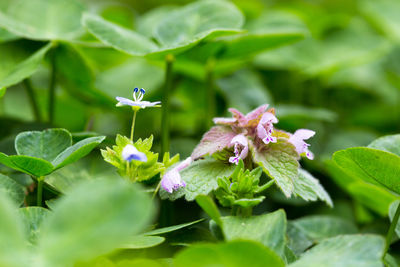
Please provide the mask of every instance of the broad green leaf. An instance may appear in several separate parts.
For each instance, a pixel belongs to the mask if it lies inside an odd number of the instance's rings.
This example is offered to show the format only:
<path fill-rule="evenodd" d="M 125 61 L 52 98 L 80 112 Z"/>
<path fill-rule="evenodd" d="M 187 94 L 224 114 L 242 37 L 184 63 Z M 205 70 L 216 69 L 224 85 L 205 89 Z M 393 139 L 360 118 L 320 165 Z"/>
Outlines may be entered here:
<path fill-rule="evenodd" d="M 234 165 L 228 165 L 214 159 L 207 159 L 203 160 L 199 160 L 194 162 L 187 168 L 180 172 L 182 179 L 186 182 L 186 187 L 181 187 L 179 190 L 175 191 L 171 194 L 160 188 L 160 194 L 161 198 L 166 199 L 175 200 L 183 196 L 185 196 L 186 201 L 193 201 L 198 195 L 203 194 L 207 195 L 218 187 L 217 180 L 219 177 L 228 176 L 232 173 L 235 167 Z"/>
<path fill-rule="evenodd" d="M 370 143 L 368 146 L 370 148 L 387 151 L 397 155 L 398 156 L 400 156 L 400 134 L 396 134 L 398 135 L 390 135 L 379 138 Z"/>
<path fill-rule="evenodd" d="M 143 229 L 149 222 L 153 214 L 152 203 L 148 197 L 137 188 L 122 180 L 110 179 L 98 179 L 85 182 L 71 190 L 68 194 L 55 203 L 53 212 L 42 225 L 41 232 L 45 234 L 38 236 L 38 249 L 42 258 L 49 266 L 53 266 L 60 262 L 66 265 L 71 265 L 78 260 L 87 260 L 103 254 L 123 245 L 133 236 Z"/>
<path fill-rule="evenodd" d="M 12 179 L 7 176 L 0 174 L 0 191 L 3 191 L 11 200 L 15 202 L 15 204 L 20 205 L 23 203 L 25 196 L 25 192 L 24 187 Z"/>
<path fill-rule="evenodd" d="M 162 6 L 156 7 L 152 9 L 144 14 L 140 16 L 137 22 L 137 31 L 144 36 L 151 38 L 155 29 L 159 24 L 162 19 L 178 8 L 177 6 L 163 5 Z"/>
<path fill-rule="evenodd" d="M 337 235 L 354 234 L 358 232 L 356 226 L 351 222 L 344 219 L 338 217 L 319 215 L 315 215 L 313 216 L 309 216 L 294 220 L 290 222 L 291 226 L 295 228 L 303 233 L 311 240 L 315 243 L 319 243 L 324 239 L 337 236 Z"/>
<path fill-rule="evenodd" d="M 274 212 L 262 215 L 254 216 L 247 218 L 236 217 L 232 216 L 228 217 L 222 217 L 223 227 L 222 227 L 226 240 L 233 240 L 240 239 L 258 241 L 278 254 L 282 256 L 284 252 L 286 229 L 286 216 L 284 210 L 279 210 Z"/>
<path fill-rule="evenodd" d="M 56 169 L 58 169 L 64 166 L 72 163 L 87 155 L 105 139 L 105 136 L 99 136 L 97 137 L 93 137 L 87 138 L 78 142 L 72 146 L 71 146 L 66 149 L 55 158 L 52 162 Z"/>
<path fill-rule="evenodd" d="M 47 216 L 49 216 L 50 212 L 49 210 L 41 207 L 25 207 L 19 209 L 19 214 L 23 223 L 25 227 L 25 231 L 26 239 L 32 244 L 36 244 L 37 239 L 40 234 L 40 233 L 42 222 L 46 220 Z M 46 233 L 41 233 L 44 234 Z"/>
<path fill-rule="evenodd" d="M 169 48 L 187 47 L 194 44 L 207 37 L 209 38 L 228 33 L 234 33 L 241 29 L 244 19 L 242 13 L 232 4 L 226 1 L 216 1 L 206 0 L 189 4 L 171 13 L 163 19 L 160 22 L 154 31 L 154 36 L 162 45 L 162 47 Z"/>
<path fill-rule="evenodd" d="M 241 111 L 245 113 L 249 112 L 257 107 L 266 103 L 272 103 L 272 97 L 264 84 L 259 76 L 254 72 L 250 70 L 241 70 L 229 76 L 221 79 L 217 80 L 217 85 L 221 88 L 228 103 L 228 106 L 234 107 Z"/>
<path fill-rule="evenodd" d="M 392 153 L 380 150 L 372 149 L 370 148 L 358 147 L 339 151 L 334 154 L 333 159 L 339 166 L 347 172 L 350 172 L 367 181 L 374 181 L 397 193 L 400 193 L 400 184 L 398 180 L 400 176 L 400 157 Z"/>
<path fill-rule="evenodd" d="M 199 195 L 196 197 L 196 201 L 199 206 L 209 215 L 211 219 L 215 221 L 218 226 L 223 227 L 223 223 L 221 219 L 221 215 L 215 203 L 209 196 L 205 195 Z"/>
<path fill-rule="evenodd" d="M 0 28 L 0 43 L 11 41 L 18 39 L 19 37 L 2 28 Z"/>
<path fill-rule="evenodd" d="M 54 169 L 53 165 L 49 162 L 45 160 L 38 158 L 23 155 L 7 156 L 4 154 L 0 153 L 0 163 L 1 163 L 11 168 L 15 169 L 33 176 L 38 177 L 45 176 L 52 172 Z"/>
<path fill-rule="evenodd" d="M 0 260 L 0 266 L 15 267 L 29 266 L 29 260 L 27 252 L 26 244 L 26 240 L 24 236 L 23 227 L 19 219 L 17 211 L 17 206 L 9 199 L 5 193 L 0 190 Z"/>
<path fill-rule="evenodd" d="M 296 227 L 297 226 L 289 221 L 287 227 L 287 238 L 288 236 L 287 244 L 288 248 L 297 256 L 298 256 L 303 253 L 303 252 L 314 244 L 310 237 L 308 237 L 306 233 L 300 229 Z"/>
<path fill-rule="evenodd" d="M 204 220 L 205 219 L 201 219 L 191 222 L 177 225 L 161 228 L 155 229 L 145 233 L 142 235 L 158 235 L 167 233 L 179 230 L 190 226 L 198 223 Z"/>
<path fill-rule="evenodd" d="M 140 34 L 126 28 L 124 28 L 113 23 L 109 22 L 98 16 L 86 13 L 83 17 L 82 20 L 83 25 L 87 28 L 89 32 L 104 43 L 116 49 L 127 53 L 133 55 L 138 56 L 142 56 L 155 51 L 158 49 L 157 45 L 150 40 L 146 37 Z"/>
<path fill-rule="evenodd" d="M 391 223 L 393 220 L 393 218 L 395 214 L 399 204 L 400 204 L 400 200 L 396 200 L 390 205 L 389 210 L 389 216 Z M 395 229 L 396 234 L 400 237 L 400 222 L 398 222 Z"/>
<path fill-rule="evenodd" d="M 254 148 L 252 148 L 252 153 L 253 159 L 257 164 L 263 168 L 263 170 L 270 178 L 275 180 L 275 182 L 285 195 L 286 197 L 290 197 L 292 195 L 294 188 L 294 180 L 298 178 L 298 172 L 299 164 L 297 160 L 298 155 L 293 145 L 287 142 L 282 142 L 278 143 L 270 143 L 268 149 L 261 152 L 258 151 Z"/>
<path fill-rule="evenodd" d="M 328 206 L 333 207 L 333 203 L 329 195 L 322 186 L 317 179 L 313 177 L 310 173 L 302 169 L 299 169 L 299 175 L 297 179 L 294 179 L 294 194 L 298 196 L 307 201 L 317 201 L 318 199 L 327 203 Z"/>
<path fill-rule="evenodd" d="M 158 236 L 154 236 L 138 235 L 139 236 L 134 236 L 130 238 L 130 240 L 123 244 L 120 248 L 125 249 L 141 249 L 153 247 L 158 245 L 164 242 L 166 238 Z"/>
<path fill-rule="evenodd" d="M 206 244 L 196 245 L 189 248 L 178 253 L 174 260 L 174 266 L 179 267 L 185 267 L 189 266 L 194 267 L 219 266 L 230 267 L 243 267 L 241 266 L 263 267 L 268 266 L 281 267 L 285 266 L 284 262 L 278 255 L 268 248 L 254 241 L 232 241 L 227 243 L 211 244 Z"/>
<path fill-rule="evenodd" d="M 82 13 L 85 9 L 80 2 L 73 0 L 37 0 L 33 1 L 29 0 L 3 0 L 0 6 L 0 26 L 17 35 L 28 39 L 43 40 L 71 40 L 83 33 L 80 21 Z"/>
<path fill-rule="evenodd" d="M 302 255 L 299 260 L 289 265 L 291 267 L 318 267 L 322 266 L 327 267 L 351 267 L 356 266 L 375 267 L 379 267 L 383 266 L 381 258 L 382 258 L 384 246 L 384 240 L 382 237 L 374 235 L 344 235 L 342 236 L 334 237 L 323 241 Z"/>
<path fill-rule="evenodd" d="M 1 87 L 0 90 L 0 99 L 5 95 L 6 91 L 6 87 Z"/>
<path fill-rule="evenodd" d="M 7 70 L 7 74 L 3 75 L 0 80 L 0 87 L 9 87 L 16 84 L 29 77 L 34 73 L 35 73 L 39 65 L 42 61 L 45 55 L 53 45 L 48 44 L 33 54 L 25 60 L 21 62 L 16 65 L 11 69 Z"/>
<path fill-rule="evenodd" d="M 357 176 L 351 175 L 346 172 L 341 168 L 332 160 L 326 162 L 326 166 L 331 177 L 334 181 L 337 184 L 344 190 L 351 194 L 353 198 L 360 202 L 362 204 L 381 215 L 386 217 L 389 209 L 389 205 L 398 198 L 394 193 L 379 185 L 371 184 L 366 182 Z"/>
<path fill-rule="evenodd" d="M 50 162 L 54 160 L 59 154 L 72 145 L 72 136 L 67 130 L 63 129 L 59 129 L 55 128 L 42 131 L 33 131 L 25 132 L 18 134 L 15 140 L 15 148 L 18 155 L 22 155 L 39 158 Z"/>

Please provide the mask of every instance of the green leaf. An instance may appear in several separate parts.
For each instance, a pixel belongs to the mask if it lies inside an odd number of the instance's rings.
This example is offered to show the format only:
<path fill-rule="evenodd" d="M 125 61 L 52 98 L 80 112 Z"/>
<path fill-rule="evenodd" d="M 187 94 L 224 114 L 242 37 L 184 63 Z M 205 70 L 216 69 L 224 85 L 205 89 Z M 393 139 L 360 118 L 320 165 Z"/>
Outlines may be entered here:
<path fill-rule="evenodd" d="M 400 134 L 395 134 L 397 135 L 390 135 L 379 138 L 370 143 L 368 146 L 370 148 L 387 151 L 392 153 L 398 156 L 400 156 Z"/>
<path fill-rule="evenodd" d="M 327 239 L 325 240 L 302 255 L 299 260 L 289 265 L 291 267 L 318 267 L 322 266 L 327 267 L 346 267 L 355 266 L 378 267 L 383 266 L 381 258 L 382 258 L 384 246 L 384 241 L 382 237 L 373 235 L 344 235 Z"/>
<path fill-rule="evenodd" d="M 155 29 L 162 20 L 165 17 L 170 13 L 177 9 L 179 7 L 167 5 L 163 5 L 154 8 L 150 10 L 144 14 L 140 16 L 137 22 L 137 31 L 144 36 L 149 37 L 147 38 L 152 38 L 152 35 Z"/>
<path fill-rule="evenodd" d="M 15 204 L 20 205 L 22 204 L 25 198 L 25 191 L 23 186 L 18 183 L 14 180 L 2 174 L 0 174 L 0 191 L 4 191 L 2 192 L 15 202 Z"/>
<path fill-rule="evenodd" d="M 186 201 L 193 201 L 198 195 L 202 194 L 207 195 L 218 187 L 217 181 L 219 177 L 230 176 L 234 169 L 236 165 L 228 165 L 214 159 L 207 159 L 203 160 L 199 160 L 192 163 L 191 165 L 180 172 L 182 179 L 186 182 L 186 187 L 181 187 L 179 190 L 175 191 L 171 194 L 167 192 L 163 189 L 160 189 L 160 195 L 162 199 L 166 199 L 175 200 L 183 196 L 185 196 Z"/>
<path fill-rule="evenodd" d="M 216 1 L 206 0 L 189 4 L 177 10 L 172 12 L 162 20 L 160 22 L 154 31 L 154 37 L 166 48 L 173 48 L 186 47 L 188 48 L 203 39 L 207 38 L 216 37 L 228 33 L 234 33 L 240 30 L 244 20 L 242 13 L 232 4 L 226 1 Z"/>
<path fill-rule="evenodd" d="M 164 242 L 166 238 L 158 236 L 154 236 L 138 235 L 139 236 L 134 236 L 130 238 L 131 239 L 120 247 L 120 248 L 125 249 L 141 249 L 153 247 L 158 245 Z"/>
<path fill-rule="evenodd" d="M 326 162 L 326 166 L 330 174 L 330 176 L 340 187 L 351 195 L 355 199 L 367 207 L 376 212 L 382 216 L 387 216 L 390 204 L 398 198 L 394 193 L 379 185 L 371 184 L 366 182 L 359 177 L 350 175 L 341 168 L 332 160 Z"/>
<path fill-rule="evenodd" d="M 209 215 L 211 219 L 215 221 L 218 226 L 223 227 L 223 223 L 221 219 L 221 215 L 218 209 L 218 208 L 214 202 L 209 196 L 205 195 L 199 195 L 196 197 L 196 201 L 199 206 Z"/>
<path fill-rule="evenodd" d="M 6 87 L 1 87 L 0 90 L 0 99 L 5 95 L 6 91 Z"/>
<path fill-rule="evenodd" d="M 0 266 L 15 267 L 29 266 L 29 258 L 27 254 L 26 241 L 24 236 L 23 227 L 19 219 L 17 212 L 17 208 L 5 194 L 1 189 L 0 192 L 0 249 Z"/>
<path fill-rule="evenodd" d="M 149 222 L 153 214 L 153 206 L 148 196 L 135 187 L 122 180 L 106 179 L 96 179 L 84 183 L 71 189 L 68 194 L 55 203 L 53 212 L 42 225 L 41 232 L 46 234 L 38 236 L 38 249 L 44 261 L 50 266 L 54 266 L 61 262 L 65 265 L 71 265 L 78 260 L 88 260 L 108 252 L 128 242 L 131 236 L 139 233 Z M 87 192 L 96 192 L 92 194 Z"/>
<path fill-rule="evenodd" d="M 49 216 L 51 212 L 47 209 L 40 207 L 25 207 L 19 209 L 19 214 L 23 223 L 25 227 L 25 231 L 26 239 L 30 241 L 31 244 L 36 244 L 37 239 L 40 234 L 42 222 L 46 220 L 47 216 Z"/>
<path fill-rule="evenodd" d="M 400 200 L 396 200 L 390 205 L 389 210 L 389 216 L 391 223 L 393 220 L 393 218 L 396 212 L 397 208 L 400 203 Z M 400 222 L 398 222 L 395 229 L 396 234 L 400 237 Z"/>
<path fill-rule="evenodd" d="M 203 221 L 205 219 L 201 219 L 191 222 L 177 225 L 161 228 L 155 229 L 145 233 L 142 235 L 158 235 L 167 233 L 179 230 L 187 227 L 198 223 Z"/>
<path fill-rule="evenodd" d="M 42 61 L 45 55 L 53 45 L 48 44 L 36 52 L 26 59 L 12 67 L 12 68 L 7 70 L 7 73 L 1 77 L 0 82 L 0 88 L 2 87 L 6 88 L 16 84 L 29 77 L 34 73 L 35 73 L 37 69 Z"/>
<path fill-rule="evenodd" d="M 155 51 L 158 49 L 157 45 L 147 38 L 135 32 L 117 25 L 113 23 L 109 22 L 98 16 L 90 14 L 84 14 L 82 21 L 83 25 L 87 28 L 89 32 L 104 43 L 116 49 L 127 53 L 131 55 L 142 56 Z"/>
<path fill-rule="evenodd" d="M 319 199 L 327 203 L 331 207 L 333 207 L 333 203 L 329 195 L 322 186 L 317 179 L 313 177 L 310 173 L 302 169 L 299 169 L 299 175 L 297 179 L 294 179 L 294 194 L 298 196 L 307 201 L 316 201 Z"/>
<path fill-rule="evenodd" d="M 299 164 L 297 160 L 298 159 L 298 155 L 293 145 L 287 142 L 280 142 L 278 143 L 270 143 L 268 149 L 261 152 L 254 149 L 256 148 L 252 148 L 252 153 L 253 159 L 258 165 L 262 167 L 264 172 L 271 178 L 274 179 L 277 185 L 282 191 L 286 197 L 290 197 L 292 195 L 294 188 L 294 180 L 298 178 L 298 172 Z"/>
<path fill-rule="evenodd" d="M 392 153 L 375 149 L 360 147 L 338 151 L 333 156 L 333 160 L 343 169 L 347 172 L 349 172 L 363 179 L 368 182 L 372 181 L 378 183 L 395 192 L 400 194 L 400 185 L 398 181 L 400 174 L 400 157 Z"/>
<path fill-rule="evenodd" d="M 269 266 L 280 267 L 285 266 L 283 260 L 270 249 L 254 241 L 232 241 L 232 242 L 216 244 L 202 244 L 193 246 L 177 254 L 174 260 L 174 266 L 179 267 L 185 267 L 189 266 L 194 267 L 219 266 L 230 267 L 240 267 L 244 266 L 261 267 Z"/>
<path fill-rule="evenodd" d="M 15 140 L 15 148 L 18 155 L 23 155 L 43 159 L 50 162 L 54 160 L 59 154 L 72 145 L 72 136 L 67 130 L 63 129 L 50 129 L 42 131 L 31 131 L 25 132 L 18 134 Z"/>
<path fill-rule="evenodd" d="M 49 162 L 45 160 L 38 158 L 28 156 L 20 155 L 12 156 L 8 156 L 0 152 L 0 163 L 5 165 L 16 170 L 26 173 L 35 177 L 45 176 L 51 173 L 54 169 L 53 165 Z"/>
<path fill-rule="evenodd" d="M 319 215 L 315 215 L 313 216 L 309 216 L 294 220 L 290 221 L 291 227 L 295 228 L 306 235 L 312 242 L 317 243 L 321 242 L 324 239 L 337 236 L 337 235 L 354 234 L 358 232 L 356 226 L 351 222 L 344 219 L 338 217 Z"/>
<path fill-rule="evenodd" d="M 80 21 L 81 15 L 84 9 L 80 2 L 73 0 L 37 0 L 33 1 L 27 0 L 4 0 L 0 6 L 0 26 L 17 35 L 28 39 L 43 40 L 71 40 L 83 33 Z"/>
<path fill-rule="evenodd" d="M 240 239 L 258 241 L 278 254 L 282 256 L 284 252 L 286 229 L 286 216 L 284 210 L 279 210 L 274 212 L 262 215 L 245 218 L 231 216 L 229 217 L 222 217 L 223 227 L 222 227 L 226 240 L 233 240 Z"/>
<path fill-rule="evenodd" d="M 72 163 L 87 155 L 105 139 L 105 136 L 100 136 L 96 137 L 93 137 L 87 138 L 78 142 L 72 146 L 71 146 L 66 149 L 55 158 L 52 162 L 56 169 L 62 168 L 64 166 Z"/>

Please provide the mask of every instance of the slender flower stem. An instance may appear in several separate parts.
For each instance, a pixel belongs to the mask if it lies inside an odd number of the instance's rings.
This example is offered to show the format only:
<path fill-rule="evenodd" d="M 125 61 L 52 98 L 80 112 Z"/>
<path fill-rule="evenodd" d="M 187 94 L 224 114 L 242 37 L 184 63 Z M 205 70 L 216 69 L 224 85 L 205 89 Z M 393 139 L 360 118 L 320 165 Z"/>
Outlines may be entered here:
<path fill-rule="evenodd" d="M 37 180 L 37 206 L 41 207 L 42 205 L 43 186 L 44 181 L 44 177 L 38 177 Z"/>
<path fill-rule="evenodd" d="M 160 181 L 157 186 L 153 194 L 152 199 L 154 199 L 161 186 L 161 181 Z"/>
<path fill-rule="evenodd" d="M 212 120 L 215 115 L 216 111 L 216 101 L 214 79 L 214 73 L 215 59 L 211 58 L 207 60 L 206 71 L 206 101 L 207 105 L 206 120 L 206 125 L 207 129 L 211 127 L 212 125 Z"/>
<path fill-rule="evenodd" d="M 32 84 L 30 80 L 29 79 L 25 79 L 23 82 L 30 102 L 35 119 L 37 122 L 41 122 L 41 118 L 40 111 L 38 106 L 37 101 Z"/>
<path fill-rule="evenodd" d="M 165 152 L 169 151 L 169 144 L 170 140 L 169 131 L 169 104 L 170 92 L 172 88 L 172 72 L 174 57 L 171 53 L 166 56 L 166 66 L 165 87 L 163 92 L 162 103 L 162 116 L 161 129 L 162 133 L 161 140 L 161 155 L 164 155 Z"/>
<path fill-rule="evenodd" d="M 386 243 L 384 251 L 383 258 L 385 258 L 385 256 L 387 253 L 389 249 L 395 229 L 397 225 L 400 215 L 400 202 L 399 205 L 397 207 L 396 211 L 389 229 L 387 235 L 386 239 Z"/>
<path fill-rule="evenodd" d="M 49 86 L 48 105 L 48 115 L 49 123 L 52 124 L 54 120 L 55 99 L 56 76 L 56 72 L 55 55 L 55 50 L 53 49 L 50 54 L 50 61 L 51 67 L 50 65 L 51 70 Z"/>
<path fill-rule="evenodd" d="M 133 139 L 135 124 L 137 111 L 135 108 L 132 120 L 131 132 L 130 136 L 130 140 L 133 141 Z"/>

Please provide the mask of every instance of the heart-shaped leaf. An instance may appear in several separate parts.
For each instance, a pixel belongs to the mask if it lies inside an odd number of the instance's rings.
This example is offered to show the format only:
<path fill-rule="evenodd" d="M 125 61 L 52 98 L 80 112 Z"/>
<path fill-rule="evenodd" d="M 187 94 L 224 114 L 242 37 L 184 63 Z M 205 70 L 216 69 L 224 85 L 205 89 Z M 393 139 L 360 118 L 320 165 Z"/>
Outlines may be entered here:
<path fill-rule="evenodd" d="M 23 155 L 43 159 L 50 162 L 54 160 L 58 155 L 66 149 L 71 146 L 72 142 L 72 136 L 67 130 L 63 129 L 59 129 L 50 129 L 42 131 L 31 131 L 25 132 L 18 134 L 15 140 L 15 148 L 18 155 Z"/>
<path fill-rule="evenodd" d="M 400 134 L 396 134 L 398 135 L 390 135 L 379 138 L 375 140 L 368 145 L 368 147 L 376 149 L 382 150 L 393 153 L 400 157 Z"/>
<path fill-rule="evenodd" d="M 0 6 L 0 26 L 15 34 L 29 39 L 42 40 L 71 40 L 83 33 L 80 19 L 82 14 L 85 9 L 80 2 L 73 0 L 37 0 L 33 1 L 27 0 L 3 0 Z"/>
<path fill-rule="evenodd" d="M 45 176 L 51 173 L 54 169 L 53 165 L 49 162 L 45 160 L 38 158 L 27 156 L 22 155 L 14 156 L 7 156 L 4 154 L 0 155 L 0 162 L 5 165 L 9 167 L 23 172 L 36 177 L 40 177 Z M 9 158 L 2 162 L 2 155 Z M 9 161 L 13 164 L 8 164 Z"/>
<path fill-rule="evenodd" d="M 61 262 L 65 265 L 72 265 L 78 260 L 87 260 L 121 246 L 129 242 L 130 238 L 141 231 L 149 222 L 153 214 L 154 209 L 149 197 L 135 187 L 120 179 L 96 179 L 81 184 L 70 191 L 68 195 L 56 202 L 52 213 L 41 226 L 41 233 L 38 237 L 37 243 L 40 256 L 49 266 L 54 266 Z M 91 195 L 87 192 L 96 192 Z"/>

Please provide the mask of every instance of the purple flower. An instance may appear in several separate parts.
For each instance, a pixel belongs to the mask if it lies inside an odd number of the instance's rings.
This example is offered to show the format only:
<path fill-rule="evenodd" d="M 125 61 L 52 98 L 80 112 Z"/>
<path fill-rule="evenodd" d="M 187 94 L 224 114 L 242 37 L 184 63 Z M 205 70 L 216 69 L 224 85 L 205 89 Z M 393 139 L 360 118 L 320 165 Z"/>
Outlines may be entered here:
<path fill-rule="evenodd" d="M 278 120 L 275 116 L 275 115 L 269 112 L 265 112 L 262 116 L 257 126 L 257 135 L 265 144 L 269 144 L 270 142 L 274 143 L 277 141 L 276 137 L 272 136 L 273 130 L 273 123 L 277 123 L 279 121 Z"/>
<path fill-rule="evenodd" d="M 240 135 L 237 135 L 232 139 L 231 144 L 234 144 L 234 152 L 235 156 L 229 158 L 229 162 L 237 165 L 239 161 L 239 159 L 243 159 L 247 157 L 248 151 L 248 141 L 246 137 L 242 134 L 238 134 Z"/>
<path fill-rule="evenodd" d="M 307 149 L 310 145 L 303 141 L 310 138 L 315 135 L 315 132 L 311 130 L 305 129 L 298 129 L 294 134 L 290 136 L 289 141 L 291 143 L 295 146 L 296 150 L 299 155 L 304 155 L 310 160 L 314 159 L 314 156 L 312 152 Z"/>
<path fill-rule="evenodd" d="M 186 185 L 184 181 L 182 180 L 179 172 L 190 165 L 192 161 L 192 157 L 189 157 L 183 161 L 173 168 L 164 174 L 161 181 L 161 185 L 167 192 L 171 193 L 175 190 L 177 190 L 181 187 L 185 187 Z"/>
<path fill-rule="evenodd" d="M 142 101 L 143 97 L 145 93 L 145 91 L 142 87 L 140 90 L 137 88 L 135 88 L 133 93 L 133 97 L 134 101 L 123 97 L 116 97 L 116 98 L 119 102 L 115 105 L 118 106 L 122 106 L 126 105 L 134 107 L 138 107 L 143 109 L 147 107 L 153 107 L 160 104 L 161 103 L 160 101 L 152 102 L 146 101 Z"/>
<path fill-rule="evenodd" d="M 263 113 L 265 113 L 269 105 L 265 104 L 257 108 L 245 115 L 236 109 L 233 108 L 229 108 L 228 111 L 233 114 L 233 118 L 222 118 L 218 117 L 213 119 L 213 120 L 215 124 L 226 125 L 241 127 L 251 127 L 259 118 Z"/>
<path fill-rule="evenodd" d="M 125 160 L 129 162 L 133 160 L 135 160 L 145 162 L 147 161 L 147 156 L 142 152 L 138 151 L 135 147 L 135 146 L 129 144 L 125 146 L 122 152 L 122 156 L 124 159 Z"/>

